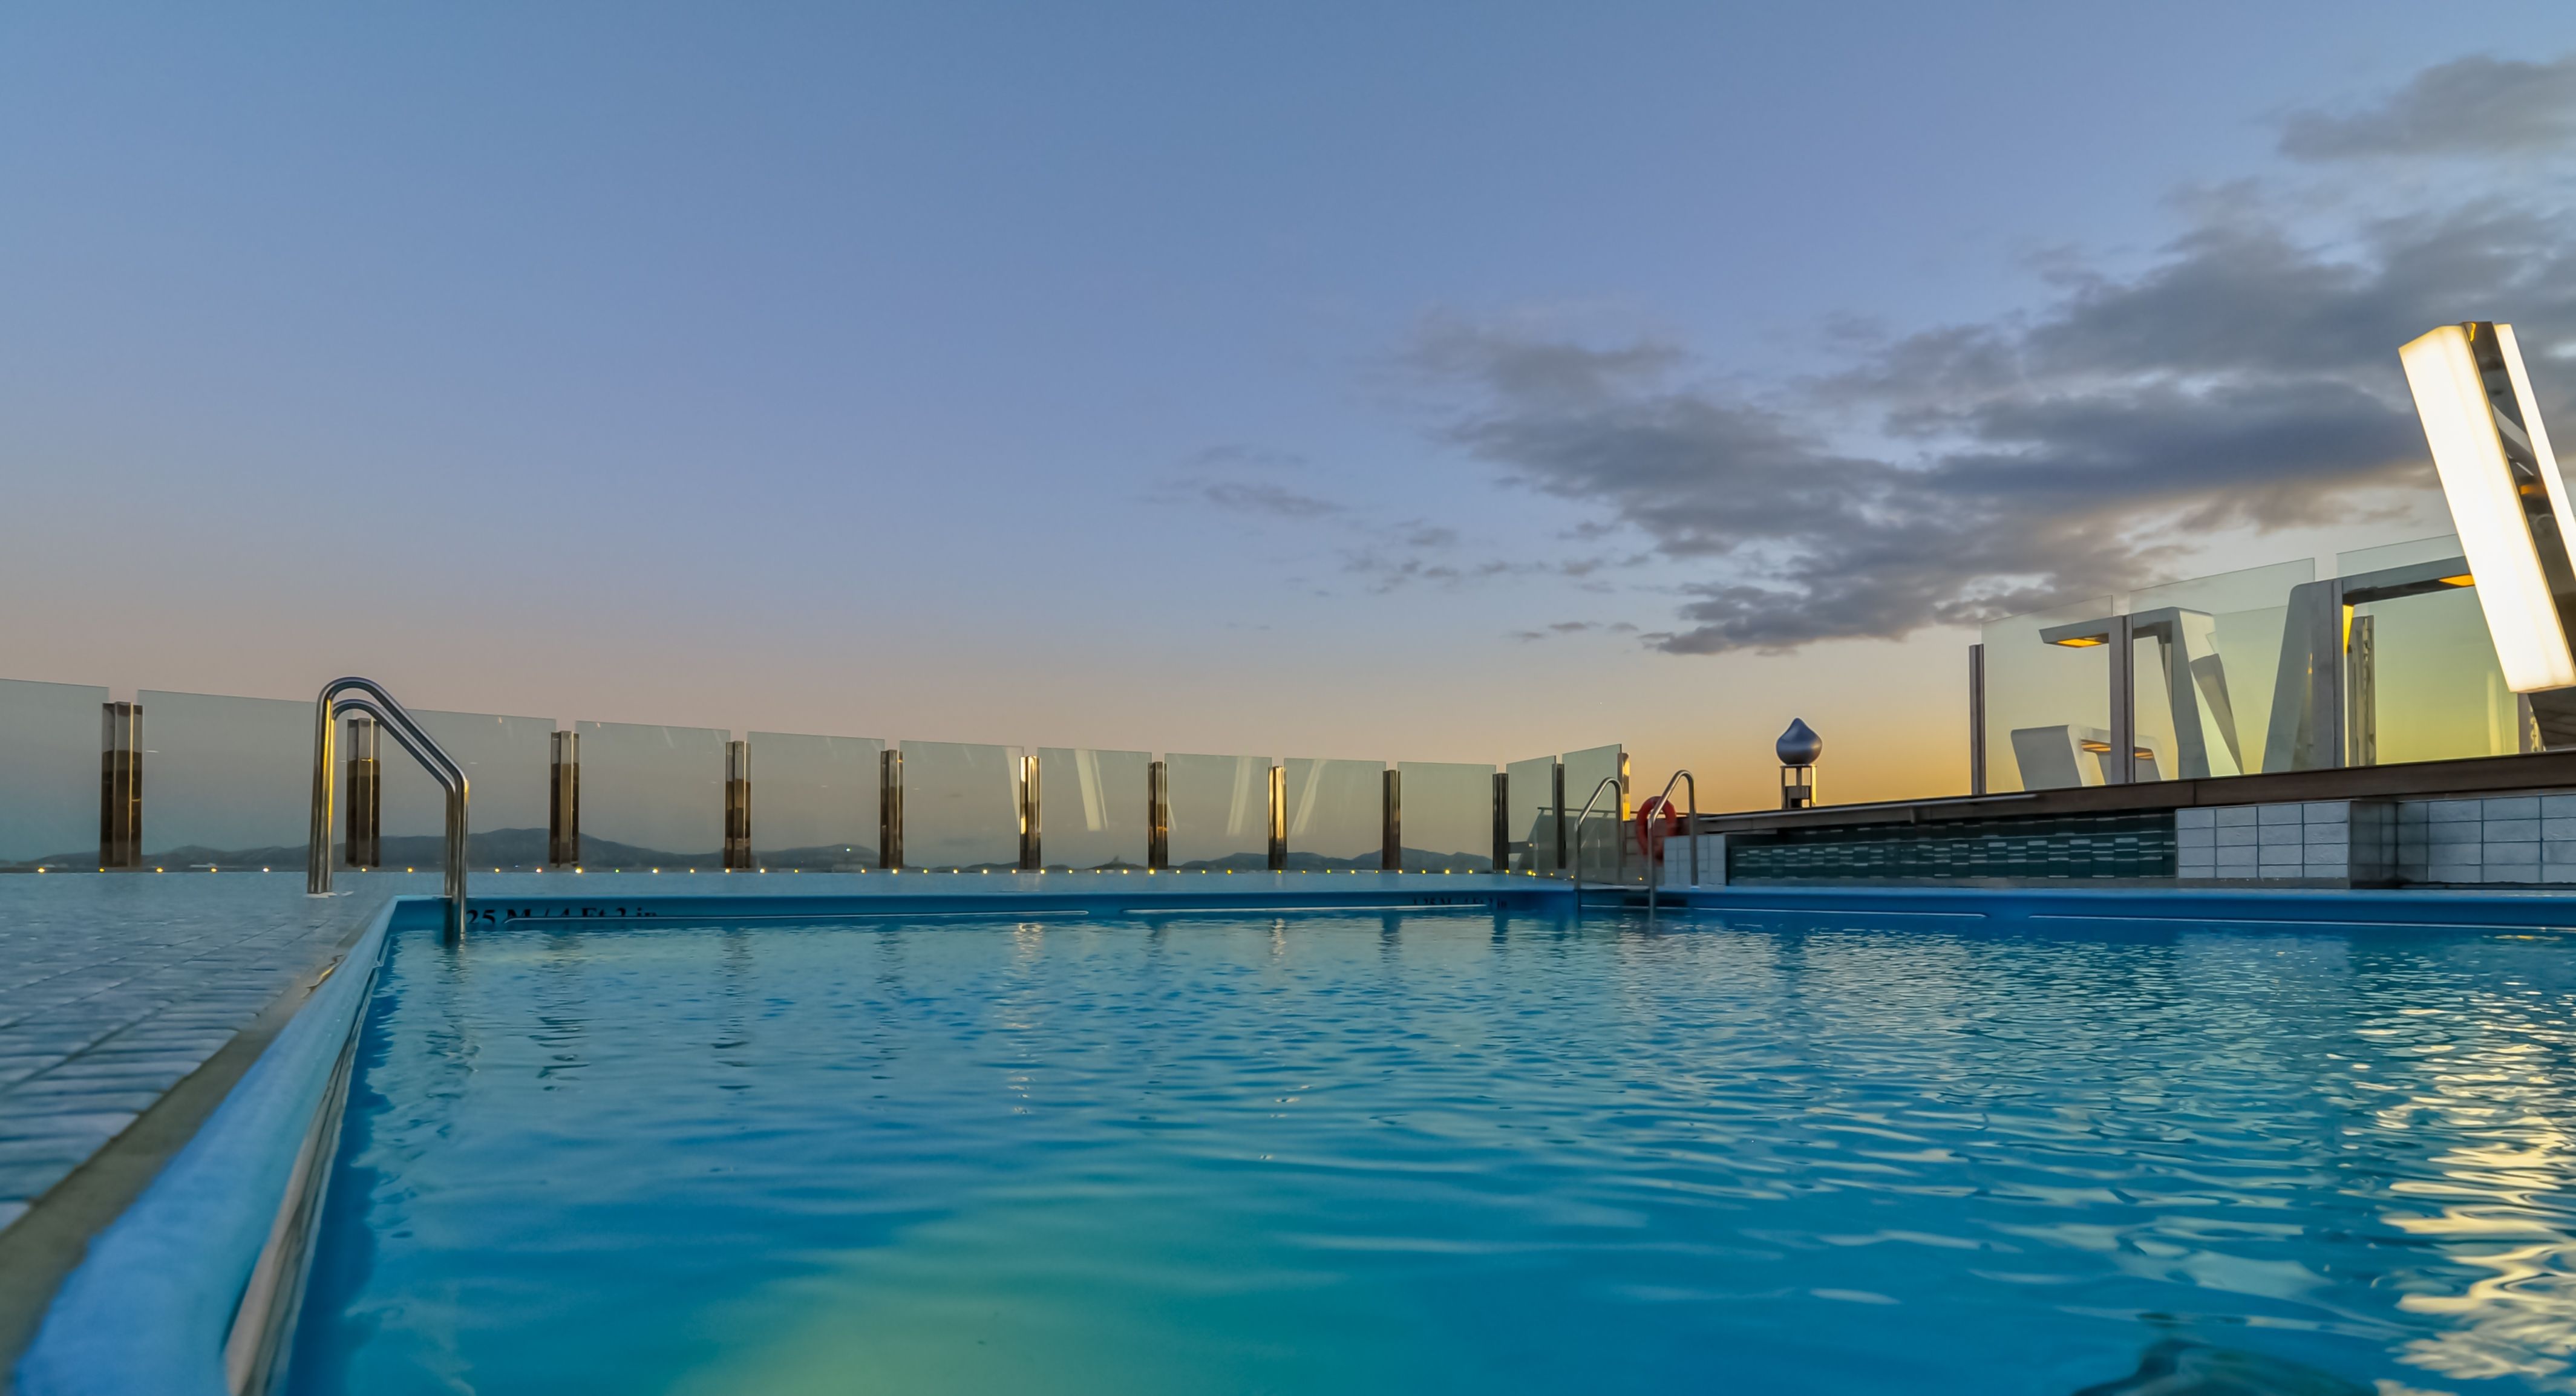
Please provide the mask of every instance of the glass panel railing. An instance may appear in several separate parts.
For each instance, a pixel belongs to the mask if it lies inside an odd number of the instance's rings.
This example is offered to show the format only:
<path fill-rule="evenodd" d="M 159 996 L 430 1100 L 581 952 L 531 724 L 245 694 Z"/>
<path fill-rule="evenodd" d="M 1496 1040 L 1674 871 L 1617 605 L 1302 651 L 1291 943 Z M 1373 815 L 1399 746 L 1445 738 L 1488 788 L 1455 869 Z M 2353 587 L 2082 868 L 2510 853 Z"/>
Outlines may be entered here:
<path fill-rule="evenodd" d="M 1145 868 L 1147 859 L 1151 756 L 1148 752 L 1087 749 L 1043 748 L 1039 749 L 1041 855 L 1046 866 L 1060 869 Z"/>
<path fill-rule="evenodd" d="M 722 870 L 726 734 L 723 730 L 580 721 L 580 821 L 582 864 L 596 869 L 681 871 Z"/>
<path fill-rule="evenodd" d="M 1561 862 L 1558 831 L 1560 815 L 1556 807 L 1557 757 L 1552 755 L 1511 763 L 1506 767 L 1508 828 L 1510 832 L 1510 871 L 1548 875 L 1558 871 Z"/>
<path fill-rule="evenodd" d="M 1290 757 L 1284 763 L 1287 868 L 1296 871 L 1375 871 L 1383 868 L 1384 832 L 1384 766 L 1383 762 Z"/>
<path fill-rule="evenodd" d="M 143 806 L 141 845 L 147 865 L 197 869 L 304 868 L 309 829 L 313 751 L 313 705 L 305 702 L 154 691 L 138 694 L 143 713 Z"/>
<path fill-rule="evenodd" d="M 1484 872 L 1492 870 L 1494 771 L 1489 764 L 1399 762 L 1401 855 L 1404 870 L 1415 872 Z"/>
<path fill-rule="evenodd" d="M 2110 721 L 2108 647 L 2103 637 L 2114 614 L 2113 599 L 2104 595 L 2044 611 L 1991 621 L 1982 628 L 1986 682 L 1986 790 L 1997 793 L 2105 783 Z"/>
<path fill-rule="evenodd" d="M 423 730 L 464 769 L 469 785 L 469 863 L 476 871 L 536 869 L 545 866 L 550 811 L 548 786 L 552 719 L 420 710 L 410 711 Z M 381 797 L 380 854 L 384 866 L 441 867 L 444 855 L 445 790 L 388 733 L 379 738 Z M 341 833 L 346 833 L 347 797 L 344 765 L 337 811 Z"/>
<path fill-rule="evenodd" d="M 1019 781 L 1017 748 L 995 745 L 907 741 L 903 743 L 904 865 L 929 869 L 1015 869 L 1019 855 Z"/>
<path fill-rule="evenodd" d="M 2510 754 L 2523 750 L 2525 731 L 2520 699 L 2506 685 L 2458 538 L 2448 535 L 2338 554 L 2336 566 L 2352 608 L 2346 639 L 2347 735 L 2351 764 L 2366 765 Z"/>
<path fill-rule="evenodd" d="M 854 872 L 878 867 L 882 740 L 753 731 L 749 735 L 752 849 L 756 866 L 766 869 Z"/>
<path fill-rule="evenodd" d="M 99 850 L 101 795 L 102 710 L 110 695 L 104 687 L 0 679 L 0 793 L 0 867 L 93 869 Z"/>
<path fill-rule="evenodd" d="M 1268 800 L 1270 757 L 1167 754 L 1170 864 L 1177 869 L 1266 869 L 1268 852 Z"/>
<path fill-rule="evenodd" d="M 2133 593 L 2128 604 L 2134 647 L 2135 776 L 2137 780 L 2194 779 L 2265 771 L 2267 743 L 2276 719 L 2275 689 L 2282 671 L 2284 636 L 2294 590 L 2314 580 L 2314 561 L 2302 560 L 2160 585 Z M 2295 707 L 2283 707 L 2279 720 L 2295 721 Z"/>
<path fill-rule="evenodd" d="M 1629 812 L 1628 763 L 1623 747 L 1615 744 L 1562 754 L 1569 844 L 1586 880 L 1606 882 L 1623 879 L 1630 870 L 1621 831 Z M 1589 819 L 1582 816 L 1583 807 L 1598 795 Z M 1616 776 L 1616 790 L 1603 790 L 1602 781 Z"/>

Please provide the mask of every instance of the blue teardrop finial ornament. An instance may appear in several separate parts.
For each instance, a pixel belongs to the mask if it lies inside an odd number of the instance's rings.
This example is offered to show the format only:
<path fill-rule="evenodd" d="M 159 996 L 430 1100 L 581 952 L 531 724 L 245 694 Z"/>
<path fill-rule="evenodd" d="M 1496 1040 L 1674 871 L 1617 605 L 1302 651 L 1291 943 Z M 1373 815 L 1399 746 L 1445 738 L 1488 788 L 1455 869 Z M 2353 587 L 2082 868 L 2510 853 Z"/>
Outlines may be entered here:
<path fill-rule="evenodd" d="M 1811 766 L 1820 758 L 1823 747 L 1821 737 L 1800 718 L 1793 718 L 1791 724 L 1778 740 L 1775 748 L 1781 764 L 1788 766 Z"/>

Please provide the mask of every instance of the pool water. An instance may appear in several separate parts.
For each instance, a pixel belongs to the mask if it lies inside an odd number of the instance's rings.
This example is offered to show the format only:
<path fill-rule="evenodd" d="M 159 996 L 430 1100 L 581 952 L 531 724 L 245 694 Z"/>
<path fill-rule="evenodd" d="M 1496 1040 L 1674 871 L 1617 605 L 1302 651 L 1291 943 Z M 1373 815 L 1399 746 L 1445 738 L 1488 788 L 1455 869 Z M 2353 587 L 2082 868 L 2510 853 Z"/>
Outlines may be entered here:
<path fill-rule="evenodd" d="M 1955 1392 L 1959 1393 L 2576 1391 L 2575 944 L 2557 934 L 2093 924 L 2008 933 L 1973 923 L 1583 919 L 1473 912 L 501 930 L 452 952 L 417 934 L 395 946 L 371 1008 L 289 1379 L 299 1393 Z"/>

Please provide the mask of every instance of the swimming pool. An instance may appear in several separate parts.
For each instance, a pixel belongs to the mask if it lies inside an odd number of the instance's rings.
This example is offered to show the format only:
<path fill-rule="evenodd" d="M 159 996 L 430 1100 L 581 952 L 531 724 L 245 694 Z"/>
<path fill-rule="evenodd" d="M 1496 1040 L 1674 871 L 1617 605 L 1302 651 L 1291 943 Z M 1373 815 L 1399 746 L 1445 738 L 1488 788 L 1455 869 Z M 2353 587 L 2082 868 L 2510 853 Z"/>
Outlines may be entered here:
<path fill-rule="evenodd" d="M 2560 933 L 2066 922 L 2001 929 L 1844 915 L 1665 918 L 1467 910 L 589 926 L 514 922 L 450 952 L 419 931 L 398 934 L 371 998 L 289 1375 L 293 1392 L 1509 1392 L 2142 1390 L 2141 1369 L 2236 1374 L 2272 1391 L 2559 1390 L 2572 1388 L 2570 1050 L 2576 983 Z"/>

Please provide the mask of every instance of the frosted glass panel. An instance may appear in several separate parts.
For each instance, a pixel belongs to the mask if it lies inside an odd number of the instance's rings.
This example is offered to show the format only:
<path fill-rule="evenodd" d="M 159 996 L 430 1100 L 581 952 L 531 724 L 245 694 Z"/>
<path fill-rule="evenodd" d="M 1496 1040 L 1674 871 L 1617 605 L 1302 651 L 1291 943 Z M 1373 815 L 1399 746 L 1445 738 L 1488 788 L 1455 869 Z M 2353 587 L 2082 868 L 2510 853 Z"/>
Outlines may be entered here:
<path fill-rule="evenodd" d="M 1289 757 L 1284 763 L 1287 865 L 1290 870 L 1378 870 L 1383 867 L 1383 762 Z"/>
<path fill-rule="evenodd" d="M 763 868 L 858 872 L 878 865 L 882 740 L 866 738 L 755 732 L 749 733 L 752 843 L 756 864 Z"/>
<path fill-rule="evenodd" d="M 309 832 L 313 746 L 313 704 L 299 701 L 146 691 L 137 695 L 143 708 L 143 806 L 141 840 L 147 865 L 201 868 L 303 867 Z"/>
<path fill-rule="evenodd" d="M 1612 881 L 1636 860 L 1624 860 L 1622 821 L 1627 815 L 1629 802 L 1627 760 L 1622 746 L 1613 745 L 1562 754 L 1570 848 L 1578 848 L 1586 880 Z M 1615 789 L 1602 789 L 1599 783 L 1615 776 L 1619 781 Z M 1592 814 L 1586 819 L 1581 814 L 1588 801 L 1595 801 Z"/>
<path fill-rule="evenodd" d="M 1019 855 L 1018 749 L 1007 746 L 903 741 L 904 864 L 924 868 L 1016 868 Z"/>
<path fill-rule="evenodd" d="M 548 789 L 552 719 L 411 709 L 415 721 L 464 769 L 469 785 L 469 863 L 483 870 L 544 867 L 549 818 Z M 444 858 L 445 791 L 387 731 L 379 737 L 382 790 L 382 854 L 386 866 L 440 866 Z M 340 833 L 346 830 L 346 774 L 338 790 Z M 346 761 L 346 722 L 343 718 L 340 757 Z"/>
<path fill-rule="evenodd" d="M 726 734 L 723 730 L 628 724 L 583 722 L 576 724 L 580 744 L 582 864 L 616 869 L 721 870 Z"/>
<path fill-rule="evenodd" d="M 2104 784 L 2103 757 L 2110 749 L 2109 646 L 2090 633 L 2093 622 L 2107 624 L 2114 611 L 2111 596 L 2084 599 L 2064 607 L 1989 622 L 1982 630 L 1986 684 L 1986 729 L 1987 789 L 1991 793 Z"/>
<path fill-rule="evenodd" d="M 1150 754 L 1140 751 L 1040 748 L 1041 853 L 1049 868 L 1145 867 L 1147 857 Z"/>
<path fill-rule="evenodd" d="M 1179 754 L 1166 754 L 1170 816 L 1169 855 L 1173 868 L 1216 867 L 1263 869 L 1268 865 L 1268 773 L 1273 763 L 1268 757 Z"/>
<path fill-rule="evenodd" d="M 1399 764 L 1402 863 L 1406 871 L 1490 872 L 1492 866 L 1494 769 L 1487 765 L 1406 762 Z"/>
<path fill-rule="evenodd" d="M 1555 806 L 1556 757 L 1551 755 L 1512 763 L 1506 767 L 1511 871 L 1551 874 L 1559 869 L 1558 826 L 1560 815 Z"/>
<path fill-rule="evenodd" d="M 106 688 L 0 679 L 0 799 L 0 865 L 95 868 L 98 851 L 101 790 L 102 706 L 109 700 Z"/>

